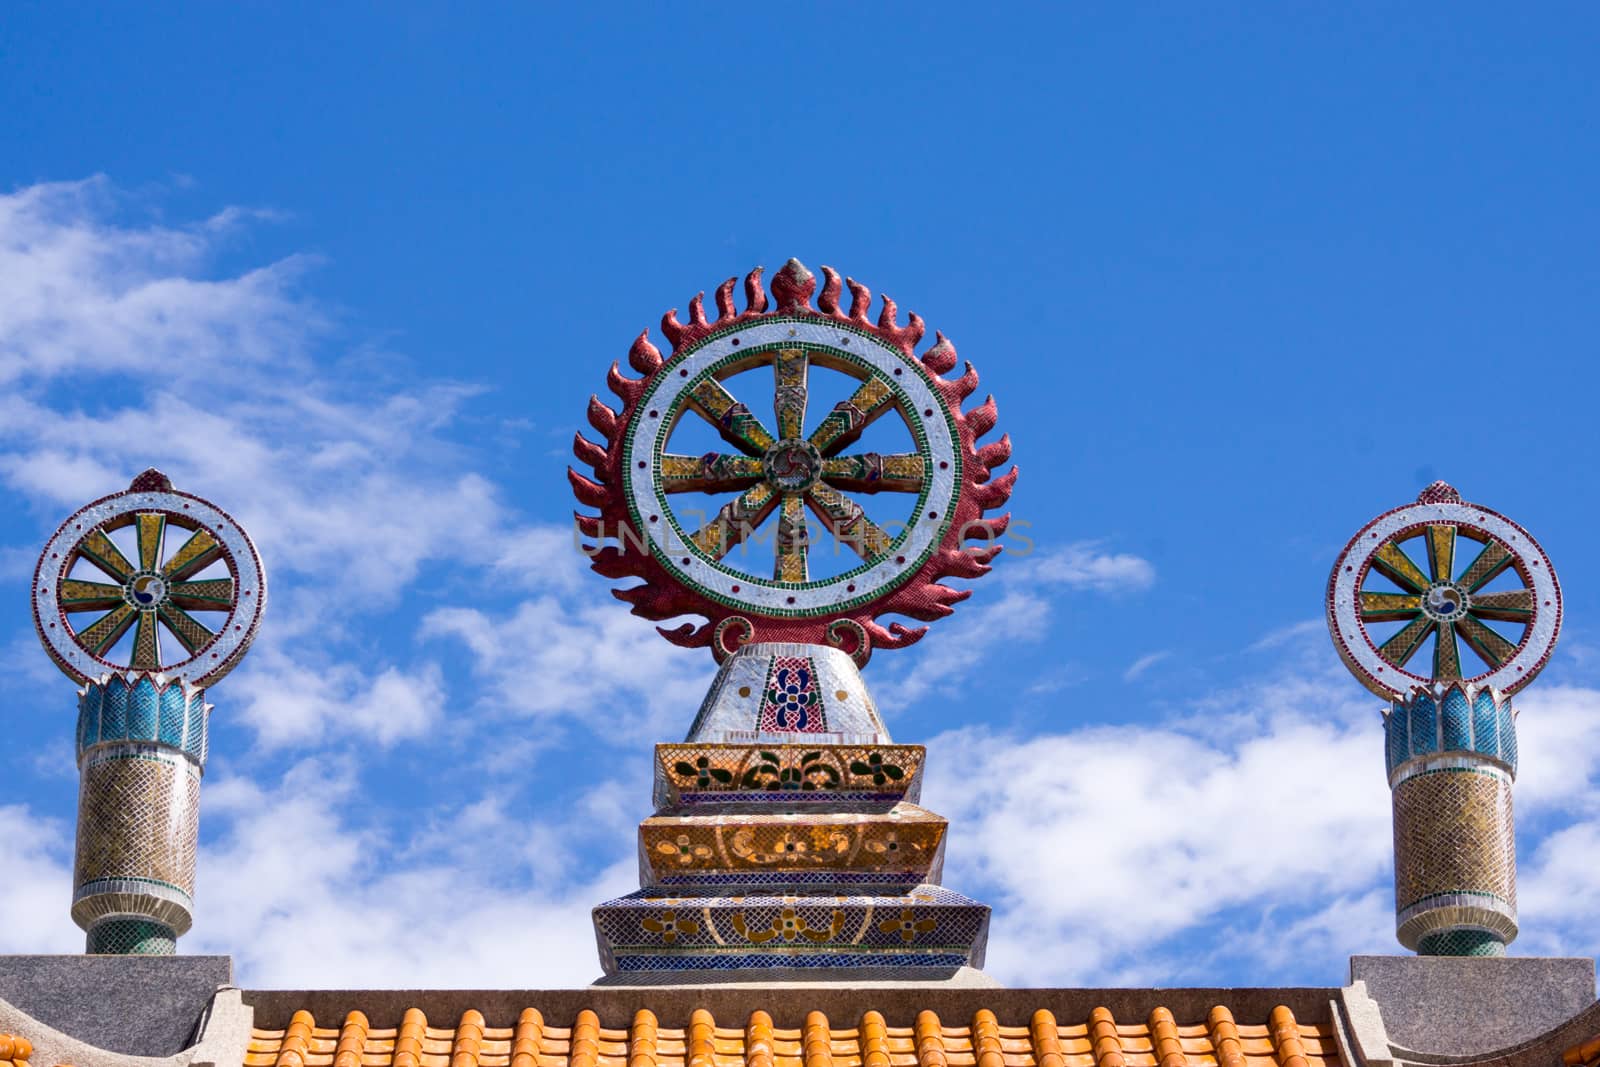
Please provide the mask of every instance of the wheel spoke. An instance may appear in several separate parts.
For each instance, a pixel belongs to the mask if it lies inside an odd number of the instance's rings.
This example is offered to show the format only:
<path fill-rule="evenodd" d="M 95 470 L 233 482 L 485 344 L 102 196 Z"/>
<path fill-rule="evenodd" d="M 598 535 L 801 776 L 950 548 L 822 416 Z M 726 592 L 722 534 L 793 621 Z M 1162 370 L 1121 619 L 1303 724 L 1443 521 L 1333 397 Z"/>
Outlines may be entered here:
<path fill-rule="evenodd" d="M 170 602 L 185 610 L 226 610 L 232 607 L 234 596 L 234 584 L 232 579 L 225 578 L 174 583 L 169 593 Z"/>
<path fill-rule="evenodd" d="M 161 666 L 158 641 L 156 611 L 152 610 L 139 610 L 135 632 L 131 666 L 136 669 L 153 670 Z"/>
<path fill-rule="evenodd" d="M 1413 618 L 1422 610 L 1422 599 L 1420 595 L 1362 591 L 1359 595 L 1360 621 L 1368 622 L 1407 621 Z"/>
<path fill-rule="evenodd" d="M 119 640 L 133 623 L 137 613 L 131 605 L 122 604 L 93 624 L 75 635 L 80 643 L 96 656 L 101 655 Z"/>
<path fill-rule="evenodd" d="M 708 377 L 693 388 L 687 398 L 690 407 L 710 422 L 729 443 L 750 455 L 759 456 L 776 442 L 772 436 L 742 402 L 737 401 L 717 380 Z"/>
<path fill-rule="evenodd" d="M 867 562 L 875 561 L 888 553 L 894 540 L 867 516 L 860 506 L 831 487 L 818 484 L 809 491 L 808 498 L 813 510 L 836 538 L 847 545 Z"/>
<path fill-rule="evenodd" d="M 777 502 L 771 487 L 762 482 L 754 486 L 723 507 L 716 516 L 691 537 L 691 541 L 703 552 L 719 560 L 753 533 L 765 520 Z"/>
<path fill-rule="evenodd" d="M 69 579 L 60 582 L 58 589 L 58 600 L 62 610 L 68 613 L 75 613 L 93 610 L 108 610 L 125 603 L 121 587 L 97 582 Z"/>
<path fill-rule="evenodd" d="M 168 602 L 159 608 L 160 619 L 192 655 L 216 637 L 216 634 L 174 604 Z"/>
<path fill-rule="evenodd" d="M 1415 654 L 1433 627 L 1433 620 L 1425 616 L 1419 616 L 1387 640 L 1377 651 L 1387 661 L 1396 667 L 1403 668 Z"/>
<path fill-rule="evenodd" d="M 110 539 L 103 529 L 97 528 L 84 538 L 78 547 L 79 552 L 107 574 L 120 582 L 125 582 L 131 577 L 135 569 L 122 552 Z"/>
<path fill-rule="evenodd" d="M 155 571 L 159 563 L 166 524 L 166 515 L 159 513 L 137 513 L 136 520 L 139 566 L 141 571 Z"/>
<path fill-rule="evenodd" d="M 693 491 L 712 492 L 742 491 L 761 478 L 763 473 L 760 460 L 751 456 L 714 453 L 707 453 L 701 456 L 666 454 L 662 456 L 658 466 L 663 490 L 668 494 Z"/>
<path fill-rule="evenodd" d="M 1452 580 L 1457 529 L 1454 525 L 1434 525 L 1429 527 L 1426 539 L 1428 557 L 1433 581 L 1447 583 Z"/>
<path fill-rule="evenodd" d="M 1390 541 L 1383 544 L 1373 558 L 1372 566 L 1391 580 L 1414 593 L 1422 593 L 1431 585 L 1428 579 L 1395 542 Z"/>
<path fill-rule="evenodd" d="M 1462 637 L 1480 658 L 1492 668 L 1499 669 L 1515 654 L 1516 648 L 1512 643 L 1479 621 L 1469 616 L 1459 620 L 1456 625 Z"/>
<path fill-rule="evenodd" d="M 1448 621 L 1439 621 L 1437 628 L 1434 653 L 1434 664 L 1433 677 L 1437 680 L 1453 680 L 1461 678 L 1461 666 L 1455 624 Z"/>
<path fill-rule="evenodd" d="M 774 578 L 779 581 L 799 583 L 808 580 L 807 558 L 809 546 L 809 537 L 803 496 L 791 493 L 784 495 L 778 519 Z"/>
<path fill-rule="evenodd" d="M 198 572 L 222 556 L 221 547 L 210 534 L 203 530 L 197 530 L 162 568 L 162 575 L 169 581 L 178 581 Z"/>
<path fill-rule="evenodd" d="M 775 407 L 779 440 L 797 440 L 803 432 L 807 402 L 808 382 L 808 359 L 804 349 L 784 349 L 778 351 L 774 368 L 776 380 Z"/>
<path fill-rule="evenodd" d="M 892 388 L 882 379 L 870 376 L 848 399 L 839 402 L 821 422 L 809 438 L 810 442 L 825 456 L 833 455 L 859 438 L 864 429 L 892 406 L 895 398 Z"/>
<path fill-rule="evenodd" d="M 883 491 L 906 492 L 920 492 L 924 484 L 925 470 L 923 457 L 917 453 L 882 454 L 871 452 L 824 459 L 822 477 L 835 488 L 848 492 L 874 493 Z"/>
<path fill-rule="evenodd" d="M 1495 578 L 1512 564 L 1513 558 L 1508 550 L 1497 541 L 1490 540 L 1465 571 L 1457 584 L 1469 594 Z"/>
<path fill-rule="evenodd" d="M 1531 589 L 1519 589 L 1473 595 L 1471 599 L 1470 614 L 1481 619 L 1526 623 L 1531 620 L 1534 606 L 1534 595 Z"/>

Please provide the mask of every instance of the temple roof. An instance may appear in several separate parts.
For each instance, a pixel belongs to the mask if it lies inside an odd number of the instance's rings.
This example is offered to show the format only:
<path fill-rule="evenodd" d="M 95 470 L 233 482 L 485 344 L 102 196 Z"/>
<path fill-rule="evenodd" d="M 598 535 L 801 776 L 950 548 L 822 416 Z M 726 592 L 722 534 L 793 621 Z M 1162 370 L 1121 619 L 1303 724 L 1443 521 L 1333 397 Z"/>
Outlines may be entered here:
<path fill-rule="evenodd" d="M 994 1011 L 982 1007 L 966 1018 L 943 1018 L 928 1008 L 917 1012 L 913 1026 L 889 1026 L 880 1012 L 871 1009 L 841 1028 L 820 1011 L 809 1012 L 800 1028 L 775 1028 L 771 1013 L 758 1009 L 743 1018 L 718 1020 L 705 1008 L 694 1010 L 685 1028 L 664 1027 L 649 1009 L 636 1010 L 627 1029 L 604 1027 L 594 1009 L 582 1008 L 568 1026 L 556 1025 L 535 1008 L 523 1008 L 514 1019 L 489 1019 L 473 1008 L 442 1026 L 412 1006 L 395 1026 L 375 1026 L 361 1011 L 349 1011 L 338 1022 L 298 1009 L 284 1029 L 254 1028 L 245 1067 L 703 1067 L 959 1067 L 970 1064 L 985 1067 L 1331 1067 L 1341 1062 L 1330 1023 L 1303 1024 L 1286 1005 L 1275 1006 L 1265 1019 L 1237 1020 L 1227 1006 L 1215 1005 L 1204 1021 L 1179 1023 L 1171 1010 L 1159 1006 L 1141 1020 L 1117 1020 L 1106 1007 L 1096 1007 L 1083 1022 L 1058 1020 L 1048 1009 L 1036 1009 L 1027 1026 L 1001 1025 Z"/>

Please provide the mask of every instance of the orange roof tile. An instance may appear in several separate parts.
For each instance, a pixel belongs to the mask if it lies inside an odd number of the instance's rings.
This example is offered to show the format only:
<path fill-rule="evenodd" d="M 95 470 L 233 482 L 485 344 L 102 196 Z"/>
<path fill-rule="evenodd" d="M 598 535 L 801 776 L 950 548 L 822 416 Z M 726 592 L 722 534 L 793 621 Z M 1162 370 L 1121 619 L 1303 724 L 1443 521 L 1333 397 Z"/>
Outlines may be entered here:
<path fill-rule="evenodd" d="M 1600 1033 L 1582 1043 L 1574 1045 L 1568 1048 L 1563 1052 L 1562 1061 L 1566 1067 L 1595 1067 L 1600 1064 Z"/>
<path fill-rule="evenodd" d="M 1063 1025 L 1049 1011 L 1035 1011 L 1027 1027 L 1001 1025 L 992 1010 L 979 1009 L 970 1020 L 941 1020 L 933 1011 L 921 1010 L 911 1028 L 888 1026 L 882 1014 L 868 1010 L 852 1027 L 836 1028 L 822 1012 L 810 1012 L 799 1029 L 776 1029 L 768 1012 L 756 1010 L 738 1026 L 720 1025 L 705 1008 L 695 1009 L 684 1028 L 663 1027 L 651 1011 L 637 1010 L 626 1029 L 604 1028 L 594 1010 L 582 1009 L 568 1027 L 549 1025 L 537 1009 L 525 1008 L 511 1025 L 491 1026 L 480 1012 L 469 1009 L 452 1026 L 436 1027 L 416 1008 L 407 1009 L 397 1028 L 374 1027 L 362 1012 L 350 1012 L 337 1027 L 320 1026 L 308 1011 L 296 1011 L 285 1030 L 254 1029 L 245 1067 L 1341 1067 L 1331 1025 L 1300 1024 L 1288 1008 L 1279 1005 L 1262 1025 L 1237 1025 L 1227 1007 L 1217 1006 L 1205 1021 L 1180 1025 L 1169 1009 L 1158 1007 L 1139 1023 L 1118 1022 L 1106 1008 L 1096 1008 L 1084 1022 Z"/>
<path fill-rule="evenodd" d="M 27 1067 L 27 1062 L 32 1053 L 32 1045 L 28 1040 L 16 1035 L 0 1033 L 0 1067 Z"/>

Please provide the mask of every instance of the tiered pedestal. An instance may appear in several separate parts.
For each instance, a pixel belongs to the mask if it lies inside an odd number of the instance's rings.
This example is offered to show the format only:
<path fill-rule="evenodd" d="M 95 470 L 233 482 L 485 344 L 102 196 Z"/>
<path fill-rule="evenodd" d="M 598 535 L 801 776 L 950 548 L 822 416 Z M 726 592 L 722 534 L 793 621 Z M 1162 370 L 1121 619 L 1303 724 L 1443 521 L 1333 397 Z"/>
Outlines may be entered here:
<path fill-rule="evenodd" d="M 870 968 L 904 978 L 943 978 L 964 967 L 982 967 L 990 909 L 940 885 L 947 820 L 918 806 L 925 749 L 892 744 L 851 660 L 835 649 L 791 645 L 753 645 L 726 662 L 687 743 L 656 746 L 655 813 L 639 826 L 641 890 L 595 908 L 594 919 L 605 974 L 673 974 L 793 971 L 796 977 L 824 977 L 829 970 Z M 765 677 L 763 688 L 728 682 Z"/>

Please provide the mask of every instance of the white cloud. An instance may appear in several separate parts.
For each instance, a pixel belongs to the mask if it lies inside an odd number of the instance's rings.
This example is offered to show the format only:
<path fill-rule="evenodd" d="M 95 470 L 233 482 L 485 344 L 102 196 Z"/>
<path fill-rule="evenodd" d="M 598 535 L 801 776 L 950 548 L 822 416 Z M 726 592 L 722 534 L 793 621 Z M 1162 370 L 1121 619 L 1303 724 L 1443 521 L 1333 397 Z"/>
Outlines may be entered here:
<path fill-rule="evenodd" d="M 483 705 L 516 715 L 546 718 L 565 716 L 585 720 L 607 735 L 618 731 L 663 739 L 685 729 L 708 689 L 714 667 L 708 652 L 677 649 L 627 613 L 620 605 L 596 598 L 590 604 L 568 604 L 548 595 L 526 600 L 507 616 L 495 616 L 477 609 L 455 607 L 438 609 L 425 616 L 421 629 L 423 636 L 461 641 L 470 653 L 474 675 L 486 686 Z M 594 714 L 604 706 L 613 717 L 597 724 Z"/>
<path fill-rule="evenodd" d="M 1117 593 L 1139 591 L 1150 588 L 1156 581 L 1155 567 L 1148 561 L 1133 554 L 1101 552 L 1098 542 L 1086 541 L 1071 544 L 1032 562 L 1032 578 L 1041 583 L 1088 589 L 1103 593 Z"/>
<path fill-rule="evenodd" d="M 252 670 L 241 674 L 227 686 L 228 713 L 251 725 L 265 749 L 319 742 L 330 733 L 353 733 L 383 746 L 423 736 L 437 721 L 445 704 L 445 691 L 439 666 L 427 662 L 409 671 L 390 666 L 369 674 L 352 662 L 331 662 L 318 670 L 270 646 L 253 650 Z"/>
<path fill-rule="evenodd" d="M 82 952 L 84 935 L 63 918 L 71 898 L 71 826 L 35 813 L 25 804 L 0 805 L 0 842 L 4 843 L 6 874 L 0 881 L 0 915 L 5 915 L 4 951 L 15 953 L 63 953 Z"/>
<path fill-rule="evenodd" d="M 1083 729 L 1023 739 L 969 727 L 932 740 L 927 802 L 951 819 L 953 836 L 946 882 L 987 897 L 999 912 L 994 924 L 996 970 L 1011 982 L 1072 984 L 1092 980 L 1184 931 L 1216 920 L 1230 909 L 1293 901 L 1296 916 L 1368 889 L 1390 863 L 1389 809 L 1376 722 L 1340 709 L 1274 706 L 1268 690 L 1236 694 L 1254 734 L 1241 740 L 1235 727 L 1215 738 L 1199 723 Z M 1075 946 L 1071 953 L 1040 954 L 1029 950 L 1041 940 Z"/>
<path fill-rule="evenodd" d="M 202 849 L 198 917 L 185 951 L 232 953 L 242 976 L 257 987 L 386 988 L 410 986 L 500 988 L 585 985 L 600 975 L 589 912 L 596 903 L 636 888 L 634 856 L 609 782 L 542 814 L 543 822 L 512 816 L 493 798 L 480 797 L 458 808 L 413 812 L 394 829 L 352 827 L 341 814 L 356 789 L 348 766 L 312 758 L 295 765 L 270 788 L 242 778 L 208 784 L 206 818 L 221 827 L 214 842 Z M 573 860 L 580 848 L 592 852 L 598 843 L 600 855 L 583 864 Z"/>
<path fill-rule="evenodd" d="M 309 309 L 288 295 L 289 286 L 307 263 L 294 257 L 232 278 L 210 280 L 202 276 L 222 239 L 250 214 L 230 209 L 192 227 L 109 227 L 100 221 L 120 206 L 121 195 L 103 177 L 80 182 L 39 184 L 0 199 L 0 383 L 12 384 L 72 373 L 144 373 L 175 384 L 218 365 L 280 365 L 301 353 Z"/>

